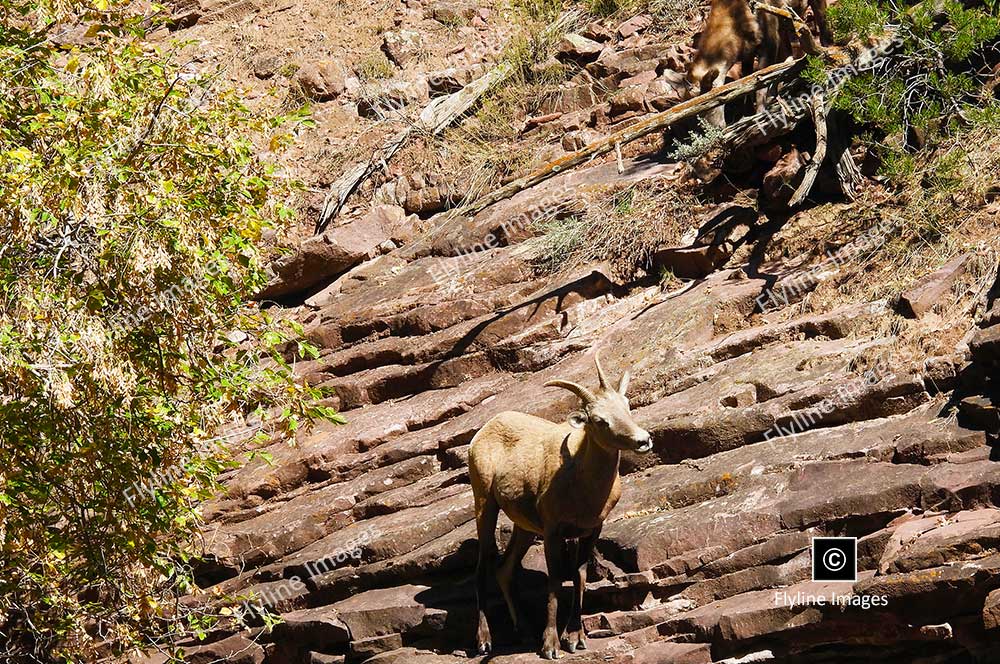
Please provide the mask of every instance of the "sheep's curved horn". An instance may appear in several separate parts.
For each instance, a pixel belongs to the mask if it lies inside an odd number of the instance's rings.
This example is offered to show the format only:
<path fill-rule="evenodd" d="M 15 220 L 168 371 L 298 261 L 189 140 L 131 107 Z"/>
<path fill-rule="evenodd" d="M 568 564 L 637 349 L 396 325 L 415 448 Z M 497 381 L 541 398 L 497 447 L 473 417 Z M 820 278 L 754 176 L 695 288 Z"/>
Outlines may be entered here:
<path fill-rule="evenodd" d="M 600 386 L 603 389 L 610 389 L 610 384 L 606 377 L 601 364 L 599 356 L 599 352 L 595 352 L 594 358 L 599 380 Z"/>
<path fill-rule="evenodd" d="M 630 373 L 627 369 L 623 374 L 619 382 L 618 391 L 622 396 L 626 396 L 626 393 L 629 385 L 630 379 Z"/>
<path fill-rule="evenodd" d="M 582 400 L 586 403 L 597 401 L 595 395 L 588 389 L 574 382 L 562 380 L 552 380 L 544 383 L 544 387 L 559 387 L 570 391 L 577 395 Z"/>

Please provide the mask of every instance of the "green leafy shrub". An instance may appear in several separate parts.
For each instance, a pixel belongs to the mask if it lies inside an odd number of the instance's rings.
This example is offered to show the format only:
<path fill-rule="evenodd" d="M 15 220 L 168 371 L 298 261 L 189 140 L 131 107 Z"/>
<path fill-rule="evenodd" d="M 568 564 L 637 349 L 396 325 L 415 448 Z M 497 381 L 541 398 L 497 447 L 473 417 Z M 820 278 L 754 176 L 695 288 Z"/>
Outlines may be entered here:
<path fill-rule="evenodd" d="M 984 104 L 978 92 L 984 81 L 980 68 L 973 61 L 975 54 L 985 55 L 1000 36 L 1000 20 L 993 5 L 965 8 L 959 0 L 945 0 L 944 4 L 928 2 L 910 9 L 869 0 L 844 0 L 830 8 L 831 21 L 841 39 L 866 38 L 884 32 L 890 24 L 896 31 L 901 44 L 888 56 L 877 62 L 871 71 L 848 80 L 835 100 L 834 107 L 847 112 L 857 121 L 877 131 L 871 146 L 881 155 L 885 174 L 903 174 L 912 171 L 902 153 L 911 142 L 919 146 L 933 143 L 955 131 L 955 118 L 968 117 L 970 111 Z"/>
<path fill-rule="evenodd" d="M 890 13 L 886 7 L 875 1 L 869 0 L 841 0 L 829 8 L 828 15 L 830 25 L 834 32 L 835 39 L 839 41 L 846 41 L 851 38 L 856 37 L 866 40 L 872 36 L 884 32 Z"/>
<path fill-rule="evenodd" d="M 282 352 L 316 353 L 300 336 L 301 328 L 272 319 L 243 299 L 263 284 L 262 231 L 291 221 L 294 190 L 277 166 L 258 159 L 259 147 L 278 151 L 304 117 L 264 120 L 249 113 L 235 94 L 214 88 L 211 74 L 181 68 L 142 38 L 146 19 L 106 0 L 74 2 L 0 0 L 0 327 L 0 661 L 93 661 L 190 628 L 204 630 L 214 617 L 186 613 L 169 599 L 191 588 L 192 537 L 199 528 L 198 503 L 213 492 L 218 472 L 236 463 L 231 448 L 291 437 L 300 426 L 319 418 L 338 421 L 339 415 L 318 403 L 320 393 L 295 379 Z"/>

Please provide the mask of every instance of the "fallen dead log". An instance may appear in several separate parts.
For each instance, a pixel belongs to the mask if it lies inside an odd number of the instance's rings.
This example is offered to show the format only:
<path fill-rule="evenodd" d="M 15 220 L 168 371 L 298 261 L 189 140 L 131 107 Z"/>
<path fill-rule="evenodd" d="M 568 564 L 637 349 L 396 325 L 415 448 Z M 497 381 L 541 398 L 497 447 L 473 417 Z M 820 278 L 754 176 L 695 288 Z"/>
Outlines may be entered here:
<path fill-rule="evenodd" d="M 599 156 L 618 149 L 623 145 L 705 112 L 756 90 L 779 82 L 793 80 L 804 65 L 804 57 L 792 61 L 776 64 L 719 87 L 644 119 L 570 154 L 553 161 L 525 176 L 515 180 L 470 204 L 456 210 L 457 215 L 471 216 L 496 203 Z"/>
<path fill-rule="evenodd" d="M 433 100 L 422 110 L 417 121 L 398 133 L 374 152 L 369 160 L 352 166 L 330 186 L 315 228 L 315 234 L 322 233 L 330 222 L 341 210 L 349 197 L 359 185 L 380 168 L 385 168 L 391 159 L 414 133 L 428 133 L 436 136 L 475 105 L 484 94 L 510 77 L 516 69 L 510 62 L 501 62 L 489 72 L 456 92 Z M 560 33 L 577 20 L 578 12 L 563 12 L 545 31 L 545 38 Z"/>
<path fill-rule="evenodd" d="M 834 163 L 840 189 L 846 197 L 853 200 L 861 180 L 861 174 L 849 151 L 849 138 L 843 135 L 842 128 L 834 121 L 835 115 L 828 115 L 832 102 L 842 86 L 851 78 L 870 70 L 878 61 L 888 55 L 898 44 L 896 34 L 888 33 L 866 48 L 858 50 L 826 49 L 835 61 L 846 63 L 829 71 L 825 81 L 788 98 L 777 98 L 762 112 L 741 119 L 726 127 L 717 145 L 717 158 L 744 148 L 762 144 L 789 132 L 807 117 L 811 116 L 817 128 L 817 147 L 806 170 L 805 176 L 789 203 L 790 208 L 800 204 L 809 194 L 820 167 L 828 154 Z"/>

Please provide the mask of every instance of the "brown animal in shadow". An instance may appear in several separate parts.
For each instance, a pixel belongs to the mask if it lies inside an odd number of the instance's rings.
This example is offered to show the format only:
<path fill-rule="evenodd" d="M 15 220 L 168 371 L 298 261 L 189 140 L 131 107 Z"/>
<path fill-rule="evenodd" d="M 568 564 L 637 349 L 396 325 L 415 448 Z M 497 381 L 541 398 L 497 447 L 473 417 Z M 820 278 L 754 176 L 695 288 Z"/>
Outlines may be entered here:
<path fill-rule="evenodd" d="M 753 11 L 748 0 L 712 0 L 709 16 L 698 40 L 697 51 L 687 73 L 690 96 L 703 94 L 724 84 L 727 73 L 737 61 L 741 63 L 741 74 L 745 76 L 758 69 L 782 62 L 792 55 L 794 31 L 789 23 L 768 12 L 761 10 Z M 774 0 L 771 4 L 777 7 L 790 9 L 800 16 L 804 16 L 807 5 L 811 7 L 823 46 L 832 43 L 832 36 L 826 18 L 827 0 Z M 719 106 L 706 113 L 706 119 L 712 126 L 725 127 L 724 106 Z M 764 89 L 757 94 L 757 111 L 762 111 L 767 94 Z"/>

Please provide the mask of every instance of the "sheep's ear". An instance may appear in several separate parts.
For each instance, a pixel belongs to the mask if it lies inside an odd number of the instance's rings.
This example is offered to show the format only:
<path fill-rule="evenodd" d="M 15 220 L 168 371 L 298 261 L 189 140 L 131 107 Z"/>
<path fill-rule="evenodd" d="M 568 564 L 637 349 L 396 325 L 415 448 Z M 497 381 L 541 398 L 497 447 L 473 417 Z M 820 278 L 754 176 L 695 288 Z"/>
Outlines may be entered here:
<path fill-rule="evenodd" d="M 569 415 L 568 420 L 570 426 L 577 429 L 581 429 L 586 425 L 589 420 L 589 418 L 585 412 L 581 411 L 575 411 Z"/>
<path fill-rule="evenodd" d="M 630 379 L 630 373 L 627 369 L 623 374 L 619 382 L 618 391 L 621 396 L 625 397 L 629 385 Z"/>

